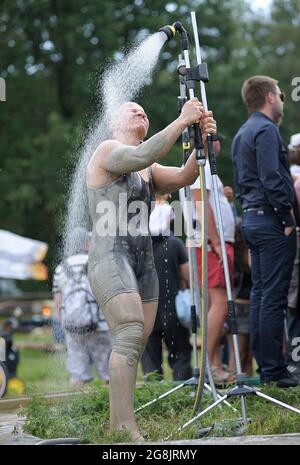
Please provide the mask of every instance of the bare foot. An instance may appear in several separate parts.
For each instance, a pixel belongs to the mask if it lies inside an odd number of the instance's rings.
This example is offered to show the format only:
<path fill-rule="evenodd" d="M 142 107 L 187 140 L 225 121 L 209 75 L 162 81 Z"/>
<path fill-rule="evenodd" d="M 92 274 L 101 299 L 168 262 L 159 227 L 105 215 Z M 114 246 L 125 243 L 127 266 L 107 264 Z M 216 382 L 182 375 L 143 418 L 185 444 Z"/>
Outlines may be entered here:
<path fill-rule="evenodd" d="M 138 432 L 130 432 L 130 436 L 131 436 L 134 443 L 145 443 L 146 441 L 144 437 Z"/>
<path fill-rule="evenodd" d="M 126 432 L 131 439 L 133 443 L 142 443 L 146 442 L 145 438 L 141 435 L 136 425 L 130 429 L 130 427 L 123 425 L 122 426 L 114 428 L 110 428 L 110 434 L 120 431 L 121 432 Z"/>

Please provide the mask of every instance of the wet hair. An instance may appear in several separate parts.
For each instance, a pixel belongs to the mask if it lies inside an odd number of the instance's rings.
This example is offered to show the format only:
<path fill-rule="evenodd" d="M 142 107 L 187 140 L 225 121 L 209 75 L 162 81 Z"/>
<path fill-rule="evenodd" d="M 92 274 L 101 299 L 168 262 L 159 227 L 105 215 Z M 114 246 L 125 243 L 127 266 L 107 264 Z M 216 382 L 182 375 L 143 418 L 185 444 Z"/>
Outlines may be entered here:
<path fill-rule="evenodd" d="M 277 93 L 276 86 L 278 81 L 270 77 L 266 76 L 253 76 L 245 81 L 242 87 L 242 93 L 241 91 L 243 101 L 248 111 L 248 114 L 250 114 L 261 109 L 264 106 L 266 97 L 269 92 Z"/>

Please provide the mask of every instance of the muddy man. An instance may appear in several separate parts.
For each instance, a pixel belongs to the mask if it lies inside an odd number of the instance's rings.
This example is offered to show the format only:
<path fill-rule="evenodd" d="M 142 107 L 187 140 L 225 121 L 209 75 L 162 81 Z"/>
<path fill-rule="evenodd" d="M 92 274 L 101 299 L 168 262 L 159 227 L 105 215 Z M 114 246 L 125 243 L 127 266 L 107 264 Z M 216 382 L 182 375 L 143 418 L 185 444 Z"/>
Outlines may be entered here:
<path fill-rule="evenodd" d="M 199 122 L 203 138 L 208 134 L 216 134 L 216 123 L 211 112 L 204 112 L 204 108 L 196 97 L 185 103 L 179 117 L 160 132 L 143 142 L 149 127 L 149 121 L 143 108 L 136 103 L 127 102 L 120 107 L 111 122 L 113 137 L 101 143 L 94 153 L 87 168 L 87 181 L 90 213 L 93 223 L 93 230 L 89 253 L 89 278 L 93 292 L 114 335 L 115 340 L 109 363 L 110 431 L 126 429 L 133 441 L 143 441 L 134 417 L 134 390 L 136 381 L 137 365 L 153 327 L 157 310 L 158 290 L 158 282 L 153 259 L 151 239 L 148 228 L 151 201 L 154 200 L 154 192 L 170 193 L 195 182 L 199 172 L 194 152 L 183 168 L 161 166 L 157 162 L 167 155 L 185 128 Z M 110 227 L 105 229 L 106 222 L 110 223 Z"/>

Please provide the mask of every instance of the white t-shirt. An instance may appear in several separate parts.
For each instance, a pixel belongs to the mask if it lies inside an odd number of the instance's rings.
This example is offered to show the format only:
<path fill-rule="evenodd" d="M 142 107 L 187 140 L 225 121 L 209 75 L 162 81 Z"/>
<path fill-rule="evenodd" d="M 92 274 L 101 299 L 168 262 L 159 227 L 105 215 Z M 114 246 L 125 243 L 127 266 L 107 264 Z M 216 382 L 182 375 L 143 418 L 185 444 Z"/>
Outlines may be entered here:
<path fill-rule="evenodd" d="M 155 207 L 150 216 L 149 223 L 149 229 L 152 236 L 156 236 L 163 235 L 170 236 L 170 222 L 174 217 L 174 213 L 172 208 L 168 202 L 156 202 Z"/>
<path fill-rule="evenodd" d="M 290 171 L 292 176 L 300 176 L 300 165 L 298 165 L 294 164 L 290 166 Z"/>
<path fill-rule="evenodd" d="M 235 222 L 233 213 L 232 209 L 228 200 L 224 194 L 224 188 L 223 184 L 217 175 L 217 185 L 219 196 L 221 214 L 224 234 L 224 240 L 230 242 L 234 243 L 235 237 Z M 213 181 L 212 176 L 210 170 L 210 166 L 208 162 L 205 165 L 205 174 L 206 190 L 210 191 L 210 195 L 209 199 L 213 212 L 217 229 L 218 229 L 217 215 L 216 214 L 215 199 L 213 187 Z M 197 247 L 201 246 L 201 217 L 200 219 L 194 210 L 193 215 L 196 220 L 196 228 L 193 232 L 193 238 Z M 200 179 L 198 178 L 193 185 L 190 186 L 191 190 L 200 189 Z M 180 193 L 180 200 L 184 199 L 184 190 L 182 189 Z M 184 207 L 183 212 L 184 214 Z"/>

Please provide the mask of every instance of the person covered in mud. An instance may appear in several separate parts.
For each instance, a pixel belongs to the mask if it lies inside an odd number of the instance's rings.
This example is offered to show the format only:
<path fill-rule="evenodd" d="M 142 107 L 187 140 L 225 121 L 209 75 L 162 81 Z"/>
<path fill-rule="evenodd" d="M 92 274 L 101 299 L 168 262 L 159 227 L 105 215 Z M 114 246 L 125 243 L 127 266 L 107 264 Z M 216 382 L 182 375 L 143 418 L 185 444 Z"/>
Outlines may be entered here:
<path fill-rule="evenodd" d="M 185 103 L 179 117 L 160 132 L 143 142 L 149 127 L 148 117 L 141 106 L 133 102 L 127 102 L 120 106 L 111 119 L 112 139 L 102 142 L 95 151 L 87 168 L 87 182 L 90 214 L 93 222 L 93 229 L 89 253 L 89 280 L 98 304 L 102 309 L 115 340 L 109 363 L 110 431 L 126 430 L 134 441 L 144 441 L 135 420 L 133 409 L 137 366 L 153 327 L 156 316 L 159 286 L 153 258 L 151 237 L 149 231 L 149 217 L 151 210 L 151 203 L 155 198 L 155 192 L 170 193 L 195 182 L 199 172 L 194 152 L 183 168 L 165 167 L 156 162 L 167 155 L 185 128 L 199 122 L 203 137 L 216 133 L 216 123 L 211 112 L 205 112 L 202 104 L 196 97 Z"/>

